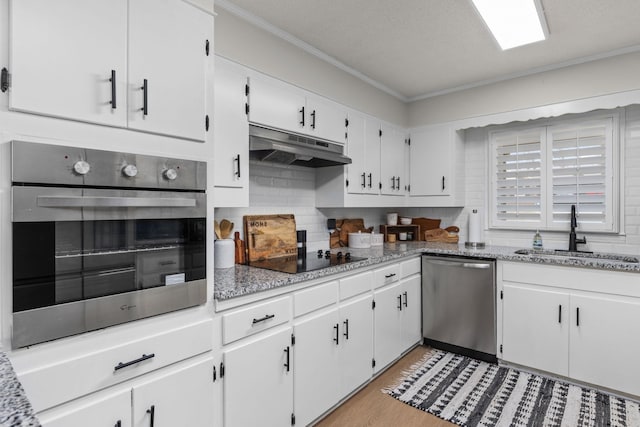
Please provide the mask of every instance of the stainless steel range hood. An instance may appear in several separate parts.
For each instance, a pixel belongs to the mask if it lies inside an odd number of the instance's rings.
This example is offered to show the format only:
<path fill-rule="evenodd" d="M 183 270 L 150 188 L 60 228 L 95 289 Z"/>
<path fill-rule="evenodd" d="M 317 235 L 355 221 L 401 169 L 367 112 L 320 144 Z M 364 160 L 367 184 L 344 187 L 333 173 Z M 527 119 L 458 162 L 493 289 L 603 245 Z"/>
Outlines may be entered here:
<path fill-rule="evenodd" d="M 250 158 L 256 160 L 275 163 L 310 167 L 314 168 L 350 164 L 352 160 L 344 154 L 344 146 L 333 142 L 318 140 L 305 136 L 270 129 L 250 124 L 250 139 L 249 144 Z"/>

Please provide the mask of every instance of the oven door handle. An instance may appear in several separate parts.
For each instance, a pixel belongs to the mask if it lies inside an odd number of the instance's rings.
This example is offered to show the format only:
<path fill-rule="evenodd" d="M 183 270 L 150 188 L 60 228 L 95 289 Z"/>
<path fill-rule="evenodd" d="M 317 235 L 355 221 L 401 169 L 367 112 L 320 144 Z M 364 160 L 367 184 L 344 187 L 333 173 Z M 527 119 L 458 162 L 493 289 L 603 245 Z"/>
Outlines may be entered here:
<path fill-rule="evenodd" d="M 41 207 L 61 208 L 70 207 L 89 207 L 112 208 L 135 207 L 196 207 L 196 200 L 187 198 L 164 198 L 160 197 L 156 198 L 142 197 L 103 197 L 81 196 L 37 196 L 37 205 Z"/>

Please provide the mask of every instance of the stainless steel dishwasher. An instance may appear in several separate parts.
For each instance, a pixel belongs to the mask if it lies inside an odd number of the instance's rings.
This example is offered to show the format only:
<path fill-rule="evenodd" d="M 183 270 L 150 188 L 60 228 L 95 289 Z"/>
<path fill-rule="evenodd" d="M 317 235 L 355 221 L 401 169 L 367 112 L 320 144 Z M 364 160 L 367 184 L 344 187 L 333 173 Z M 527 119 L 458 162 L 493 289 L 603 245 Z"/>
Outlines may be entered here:
<path fill-rule="evenodd" d="M 496 362 L 496 313 L 495 260 L 460 257 L 422 255 L 422 314 L 424 343 L 433 347 L 466 355 L 488 361 Z"/>

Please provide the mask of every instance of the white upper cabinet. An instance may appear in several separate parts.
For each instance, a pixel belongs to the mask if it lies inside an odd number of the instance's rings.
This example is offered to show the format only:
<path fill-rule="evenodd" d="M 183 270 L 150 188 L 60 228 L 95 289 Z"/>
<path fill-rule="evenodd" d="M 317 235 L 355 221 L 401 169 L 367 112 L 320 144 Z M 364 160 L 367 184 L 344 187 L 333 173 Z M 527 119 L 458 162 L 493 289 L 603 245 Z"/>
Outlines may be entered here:
<path fill-rule="evenodd" d="M 381 126 L 379 121 L 371 117 L 365 117 L 365 171 L 366 185 L 363 193 L 368 194 L 379 194 L 381 181 L 380 173 L 381 153 L 380 149 L 381 145 Z"/>
<path fill-rule="evenodd" d="M 379 194 L 380 170 L 380 125 L 378 121 L 353 110 L 348 112 L 347 141 L 347 155 L 352 159 L 352 163 L 347 166 L 348 181 L 347 192 L 354 194 Z"/>
<path fill-rule="evenodd" d="M 54 2 L 43 0 L 13 0 L 10 7 L 10 71 L 12 75 L 9 109 L 87 122 L 134 129 L 201 141 L 205 139 L 206 93 L 207 71 L 213 54 L 206 55 L 207 39 L 213 51 L 213 17 L 180 0 L 62 0 Z"/>
<path fill-rule="evenodd" d="M 214 202 L 217 207 L 245 207 L 249 205 L 249 126 L 245 108 L 247 104 L 246 87 L 248 80 L 247 74 L 244 68 L 220 57 L 216 57 L 215 68 L 214 107 L 214 180 L 215 189 Z"/>
<path fill-rule="evenodd" d="M 405 133 L 402 129 L 386 124 L 382 124 L 381 128 L 380 145 L 380 159 L 381 181 L 382 185 L 381 192 L 386 195 L 404 195 L 407 182 L 404 165 L 405 151 L 406 142 Z"/>
<path fill-rule="evenodd" d="M 58 1 L 38 0 L 13 0 L 10 6 L 10 70 L 12 77 L 9 101 L 10 109 L 115 126 L 126 126 L 127 48 L 127 0 L 62 0 Z"/>
<path fill-rule="evenodd" d="M 345 142 L 347 110 L 344 106 L 279 80 L 257 73 L 252 73 L 249 80 L 250 89 L 249 94 L 249 119 L 252 123 L 278 129 L 307 135 L 317 138 L 341 143 Z"/>
<path fill-rule="evenodd" d="M 206 129 L 205 121 L 206 111 L 206 77 L 209 61 L 213 54 L 213 21 L 211 16 L 182 1 L 170 0 L 130 0 L 129 5 L 129 112 L 128 116 L 130 128 L 173 136 L 180 136 L 196 140 L 204 140 Z"/>
<path fill-rule="evenodd" d="M 410 158 L 411 185 L 410 194 L 413 198 L 408 203 L 429 206 L 464 206 L 464 154 L 463 139 L 460 133 L 447 125 L 436 125 L 411 131 Z"/>

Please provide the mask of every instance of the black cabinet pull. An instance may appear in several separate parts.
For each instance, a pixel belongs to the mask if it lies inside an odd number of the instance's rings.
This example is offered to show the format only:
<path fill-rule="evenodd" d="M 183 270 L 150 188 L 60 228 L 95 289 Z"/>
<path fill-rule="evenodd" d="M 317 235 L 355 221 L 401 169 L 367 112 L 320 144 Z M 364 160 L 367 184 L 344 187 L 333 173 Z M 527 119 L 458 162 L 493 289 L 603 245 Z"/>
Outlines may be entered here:
<path fill-rule="evenodd" d="M 442 191 L 446 190 L 445 189 L 445 176 L 443 176 L 442 179 Z"/>
<path fill-rule="evenodd" d="M 347 319 L 343 322 L 345 331 L 343 334 L 343 335 L 347 341 L 349 338 L 349 320 Z"/>
<path fill-rule="evenodd" d="M 217 372 L 215 364 L 213 367 L 213 381 L 214 383 L 217 379 Z"/>
<path fill-rule="evenodd" d="M 313 129 L 315 129 L 316 123 L 316 110 L 312 110 L 314 111 L 309 115 L 312 117 L 312 121 L 310 127 Z"/>
<path fill-rule="evenodd" d="M 263 317 L 258 319 L 254 318 L 252 322 L 252 324 L 260 323 L 261 322 L 266 321 L 275 317 L 275 314 L 271 314 L 271 315 L 268 314 Z"/>
<path fill-rule="evenodd" d="M 121 362 L 117 365 L 114 367 L 114 371 L 116 371 L 127 367 L 147 360 L 155 357 L 155 356 L 154 352 L 150 354 L 144 354 L 139 358 L 125 363 Z"/>
<path fill-rule="evenodd" d="M 143 79 L 143 86 L 140 88 L 143 92 L 143 106 L 140 111 L 142 111 L 144 116 L 148 116 L 148 83 L 147 79 Z"/>
<path fill-rule="evenodd" d="M 405 307 L 409 306 L 407 305 L 408 301 L 408 293 L 406 290 L 403 294 L 404 298 L 404 303 L 403 303 Z"/>
<path fill-rule="evenodd" d="M 558 323 L 561 323 L 562 317 L 562 305 L 559 305 L 558 318 Z"/>
<path fill-rule="evenodd" d="M 116 100 L 116 72 L 115 70 L 111 70 L 111 77 L 109 80 L 111 83 L 111 107 L 112 109 L 116 109 L 117 105 Z"/>
<path fill-rule="evenodd" d="M 286 354 L 286 361 L 284 365 L 286 367 L 286 371 L 289 372 L 290 370 L 290 348 L 291 347 L 287 346 L 284 351 Z"/>
<path fill-rule="evenodd" d="M 121 427 L 122 425 L 121 420 L 118 420 L 115 425 L 114 427 Z"/>
<path fill-rule="evenodd" d="M 240 154 L 239 153 L 233 161 L 237 163 L 237 170 L 235 174 L 239 179 L 241 177 L 240 166 Z"/>
<path fill-rule="evenodd" d="M 151 405 L 150 409 L 147 409 L 146 413 L 150 414 L 150 421 L 149 425 L 150 427 L 154 427 L 155 415 L 155 405 Z"/>
<path fill-rule="evenodd" d="M 366 177 L 365 179 L 366 174 L 363 172 L 361 176 L 362 176 L 362 187 L 365 188 L 366 186 Z"/>
<path fill-rule="evenodd" d="M 368 176 L 368 182 L 369 180 L 368 187 L 371 188 L 372 188 L 372 173 L 369 173 Z"/>
<path fill-rule="evenodd" d="M 576 326 L 580 326 L 579 308 L 580 307 L 577 307 L 576 310 Z"/>
<path fill-rule="evenodd" d="M 299 122 L 303 128 L 305 125 L 305 108 L 304 106 L 298 111 L 300 112 L 302 117 L 301 116 L 301 121 Z"/>
<path fill-rule="evenodd" d="M 337 324 L 332 327 L 335 329 L 335 338 L 333 339 L 338 346 L 339 342 L 339 324 Z"/>
<path fill-rule="evenodd" d="M 390 273 L 392 274 L 385 275 L 385 279 L 386 277 L 387 279 L 393 277 L 397 275 L 394 273 Z"/>
<path fill-rule="evenodd" d="M 397 190 L 400 190 L 400 177 L 397 177 Z"/>
<path fill-rule="evenodd" d="M 398 307 L 397 307 L 401 312 L 402 310 L 402 295 L 398 295 Z"/>
<path fill-rule="evenodd" d="M 394 175 L 392 178 L 392 189 L 395 190 L 396 188 L 396 178 Z"/>

